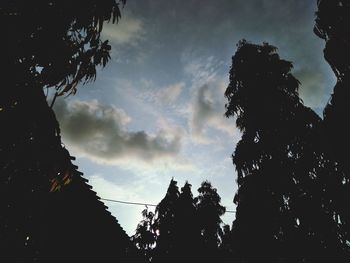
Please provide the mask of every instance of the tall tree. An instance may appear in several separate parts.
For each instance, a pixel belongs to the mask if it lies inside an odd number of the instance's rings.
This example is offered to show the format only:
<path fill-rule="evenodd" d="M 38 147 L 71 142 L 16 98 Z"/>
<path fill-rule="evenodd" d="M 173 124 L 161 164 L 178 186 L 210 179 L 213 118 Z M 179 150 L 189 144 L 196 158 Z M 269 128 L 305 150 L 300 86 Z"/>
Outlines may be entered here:
<path fill-rule="evenodd" d="M 181 189 L 181 192 L 178 199 L 176 203 L 175 218 L 175 232 L 174 234 L 175 238 L 174 242 L 176 248 L 174 262 L 192 262 L 198 260 L 198 256 L 201 252 L 200 241 L 200 228 L 199 228 L 197 211 L 196 202 L 191 190 L 191 185 L 186 181 L 184 185 Z"/>
<path fill-rule="evenodd" d="M 159 262 L 168 262 L 172 260 L 174 256 L 176 250 L 175 233 L 176 225 L 175 221 L 176 215 L 176 207 L 180 193 L 177 185 L 177 181 L 172 179 L 169 185 L 166 195 L 156 207 L 156 216 L 153 227 L 155 232 L 157 236 L 156 243 L 156 247 L 154 250 L 154 257 L 152 262 L 158 263 Z"/>
<path fill-rule="evenodd" d="M 221 262 L 226 263 L 232 262 L 236 257 L 236 256 L 233 249 L 234 249 L 235 245 L 233 244 L 234 240 L 233 238 L 231 229 L 229 225 L 223 225 L 221 234 L 220 239 L 221 240 L 219 248 L 220 250 L 220 258 Z"/>
<path fill-rule="evenodd" d="M 225 208 L 220 203 L 221 199 L 216 190 L 209 181 L 204 181 L 198 190 L 199 195 L 194 199 L 191 189 L 191 185 L 186 181 L 180 192 L 177 186 L 177 183 L 173 178 L 169 185 L 166 195 L 157 206 L 155 214 L 149 213 L 145 209 L 143 212 L 144 219 L 139 223 L 135 234 L 132 239 L 135 244 L 152 263 L 156 262 L 207 262 L 220 261 L 225 257 L 224 252 L 228 256 L 233 254 L 229 252 L 230 231 L 229 227 L 224 227 L 225 232 L 223 232 L 221 227 L 222 221 L 220 217 L 225 213 Z"/>
<path fill-rule="evenodd" d="M 323 141 L 327 148 L 330 159 L 335 160 L 337 172 L 334 174 L 341 177 L 340 189 L 332 196 L 339 212 L 341 218 L 339 224 L 342 230 L 343 238 L 343 242 L 348 246 L 347 250 L 349 250 L 350 234 L 350 169 L 348 153 L 350 146 L 350 141 L 349 137 L 350 129 L 347 123 L 350 113 L 350 109 L 348 101 L 350 97 L 350 30 L 348 26 L 350 19 L 350 5 L 349 1 L 333 0 L 317 0 L 318 9 L 316 15 L 316 23 L 314 29 L 316 35 L 325 40 L 324 57 L 331 67 L 337 79 L 331 98 L 326 106 L 324 110 Z"/>
<path fill-rule="evenodd" d="M 324 111 L 325 132 L 327 137 L 330 138 L 329 143 L 329 149 L 340 163 L 341 167 L 349 174 L 350 168 L 348 164 L 347 151 L 350 146 L 350 140 L 347 138 L 350 130 L 345 120 L 349 115 L 350 111 L 347 102 L 350 92 L 348 87 L 350 82 L 350 31 L 347 25 L 349 24 L 350 5 L 348 1 L 344 1 L 336 0 L 332 1 L 328 0 L 319 0 L 315 26 L 314 31 L 316 35 L 325 40 L 326 44 L 324 51 L 324 57 L 332 68 L 334 73 L 337 78 L 337 82 L 330 100 Z"/>
<path fill-rule="evenodd" d="M 235 198 L 237 206 L 236 220 L 233 225 L 233 233 L 236 239 L 238 255 L 243 262 L 267 261 L 272 262 L 314 262 L 338 255 L 341 249 L 337 224 L 334 218 L 334 210 L 329 199 L 325 198 L 323 193 L 328 191 L 326 185 L 331 176 L 323 170 L 325 163 L 323 153 L 319 146 L 320 138 L 318 131 L 321 119 L 312 111 L 303 105 L 298 95 L 299 82 L 291 73 L 292 63 L 281 59 L 276 52 L 276 48 L 268 44 L 256 45 L 241 41 L 233 58 L 230 73 L 230 82 L 225 94 L 228 100 L 226 107 L 226 117 L 235 116 L 237 127 L 242 131 L 242 139 L 237 145 L 233 158 L 238 175 L 237 181 L 239 188 Z M 324 173 L 319 177 L 320 169 Z"/>
<path fill-rule="evenodd" d="M 142 211 L 143 220 L 137 225 L 136 232 L 131 238 L 132 241 L 141 252 L 144 256 L 146 258 L 147 262 L 151 262 L 153 255 L 153 251 L 156 240 L 156 235 L 153 229 L 153 227 L 154 213 L 150 211 L 150 213 L 147 208 Z"/>
<path fill-rule="evenodd" d="M 101 40 L 101 31 L 104 23 L 108 21 L 116 22 L 120 17 L 120 5 L 126 1 L 102 0 L 73 1 L 61 0 L 53 0 L 27 1 L 15 0 L 13 1 L 2 1 L 0 5 L 0 22 L 4 31 L 0 47 L 3 52 L 1 62 L 2 95 L 0 97 L 0 120 L 2 127 L 0 134 L 0 241 L 1 252 L 0 256 L 6 262 L 44 262 L 58 260 L 45 258 L 45 249 L 54 250 L 46 245 L 64 243 L 75 239 L 69 239 L 69 235 L 75 235 L 83 230 L 78 227 L 80 220 L 94 225 L 95 216 L 86 216 L 87 210 L 85 204 L 74 209 L 83 213 L 74 213 L 75 218 L 70 218 L 71 214 L 60 214 L 60 212 L 74 211 L 71 205 L 76 203 L 67 198 L 79 199 L 78 195 L 91 197 L 82 200 L 93 202 L 92 206 L 102 208 L 104 219 L 110 218 L 102 204 L 93 194 L 77 169 L 71 162 L 72 158 L 61 142 L 59 125 L 51 108 L 47 103 L 44 89 L 54 89 L 57 96 L 65 94 L 75 93 L 77 85 L 94 79 L 96 75 L 96 66 L 105 66 L 109 58 L 110 47 L 107 41 Z M 87 240 L 77 242 L 75 256 L 94 258 L 81 250 Z M 95 236 L 94 246 L 101 248 L 102 242 Z M 61 224 L 68 224 L 73 221 L 76 227 L 63 228 Z M 61 202 L 71 202 L 66 208 Z M 98 232 L 90 232 L 90 238 L 94 236 Z M 100 253 L 104 249 L 96 249 L 94 253 Z M 62 188 L 62 194 L 53 194 Z M 65 229 L 75 230 L 74 234 Z M 59 234 L 62 239 L 58 239 L 55 233 Z M 86 218 L 77 219 L 85 214 Z M 117 233 L 124 235 L 119 229 Z M 74 251 L 69 245 L 69 251 Z"/>
<path fill-rule="evenodd" d="M 199 195 L 195 198 L 197 206 L 197 210 L 198 222 L 200 228 L 202 247 L 203 245 L 202 261 L 207 262 L 212 262 L 219 259 L 219 253 L 220 237 L 222 232 L 221 225 L 222 222 L 221 217 L 226 211 L 225 207 L 220 204 L 221 198 L 217 192 L 217 189 L 212 187 L 211 183 L 208 181 L 203 181 L 198 191 Z"/>

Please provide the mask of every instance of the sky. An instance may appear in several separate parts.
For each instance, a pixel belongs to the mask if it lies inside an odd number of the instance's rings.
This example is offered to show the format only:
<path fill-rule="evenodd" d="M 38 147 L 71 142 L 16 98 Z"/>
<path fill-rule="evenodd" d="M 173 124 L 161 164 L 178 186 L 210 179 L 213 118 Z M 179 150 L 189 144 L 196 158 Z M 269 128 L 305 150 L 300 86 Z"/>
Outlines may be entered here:
<path fill-rule="evenodd" d="M 76 164 L 101 198 L 156 204 L 164 197 L 171 178 L 175 178 L 180 189 L 187 179 L 191 184 L 194 197 L 202 181 L 209 180 L 218 191 L 222 199 L 221 203 L 229 210 L 234 210 L 233 198 L 237 189 L 235 169 L 230 158 L 241 136 L 233 119 L 225 119 L 225 101 L 224 92 L 227 86 L 231 60 L 239 40 L 244 39 L 257 44 L 267 42 L 277 47 L 281 58 L 294 62 L 293 74 L 301 81 L 300 94 L 305 104 L 320 114 L 328 100 L 335 82 L 330 68 L 323 58 L 324 43 L 313 34 L 314 16 L 317 0 L 175 0 L 171 1 L 157 0 L 128 0 L 122 11 L 122 18 L 118 24 L 106 24 L 101 37 L 109 40 L 112 47 L 111 62 L 103 69 L 99 69 L 96 81 L 79 87 L 76 95 L 57 100 L 54 108 L 61 126 L 63 141 L 67 148 L 77 159 Z M 146 207 L 112 203 L 105 201 L 106 205 L 129 235 L 133 235 L 138 222 L 142 219 L 141 211 Z M 227 214 L 223 217 L 224 223 L 231 224 L 235 214 Z"/>

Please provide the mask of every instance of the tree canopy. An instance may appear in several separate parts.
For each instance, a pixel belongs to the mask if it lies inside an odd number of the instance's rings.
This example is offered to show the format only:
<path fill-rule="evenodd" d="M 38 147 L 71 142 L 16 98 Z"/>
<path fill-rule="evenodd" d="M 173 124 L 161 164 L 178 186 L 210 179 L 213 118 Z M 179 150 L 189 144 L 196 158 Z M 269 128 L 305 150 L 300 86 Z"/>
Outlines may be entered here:
<path fill-rule="evenodd" d="M 6 65 L 4 77 L 8 77 L 9 84 L 30 87 L 55 87 L 60 95 L 67 93 L 74 93 L 79 82 L 96 79 L 96 66 L 100 65 L 105 66 L 109 59 L 110 46 L 107 40 L 101 40 L 101 33 L 104 22 L 117 22 L 121 15 L 119 6 L 125 4 L 125 0 L 118 1 L 112 0 L 106 0 L 100 1 L 96 0 L 80 1 L 57 0 L 27 1 L 16 0 L 12 1 L 3 1 L 0 5 L 0 18 L 5 30 L 5 37 L 0 45 L 5 51 L 1 64 Z"/>
<path fill-rule="evenodd" d="M 222 229 L 222 221 L 220 217 L 225 213 L 225 208 L 220 203 L 221 199 L 216 189 L 212 187 L 211 183 L 207 181 L 203 182 L 198 190 L 198 196 L 194 198 L 191 190 L 191 186 L 187 181 L 179 192 L 177 181 L 171 179 L 166 195 L 157 206 L 155 214 L 144 210 L 143 215 L 144 219 L 138 224 L 135 234 L 132 239 L 140 251 L 147 256 L 148 262 L 211 262 L 224 258 L 224 254 L 229 249 L 227 244 L 222 248 L 224 233 Z M 229 232 L 226 227 L 225 238 L 228 238 Z"/>
<path fill-rule="evenodd" d="M 3 52 L 1 61 L 2 93 L 0 97 L 0 122 L 2 126 L 0 133 L 0 256 L 3 262 L 63 262 L 108 260 L 112 255 L 118 260 L 136 260 L 130 256 L 134 251 L 129 239 L 114 217 L 109 213 L 73 163 L 74 159 L 62 144 L 59 125 L 52 109 L 48 104 L 44 89 L 53 87 L 58 95 L 75 93 L 78 83 L 94 80 L 97 66 L 105 66 L 109 59 L 110 45 L 100 37 L 104 22 L 116 22 L 120 17 L 120 8 L 126 1 L 103 0 L 93 1 L 42 0 L 32 1 L 13 0 L 0 2 L 0 21 L 3 31 L 0 47 Z"/>
<path fill-rule="evenodd" d="M 242 132 L 242 140 L 237 144 L 233 159 L 238 175 L 237 181 L 239 188 L 235 198 L 237 209 L 236 219 L 233 225 L 233 236 L 237 239 L 238 255 L 243 261 L 252 262 L 261 259 L 276 262 L 287 260 L 295 261 L 316 262 L 323 258 L 333 258 L 343 248 L 339 238 L 338 226 L 334 216 L 337 212 L 326 195 L 333 191 L 327 184 L 337 184 L 337 178 L 330 176 L 332 164 L 325 160 L 319 129 L 322 120 L 310 109 L 304 106 L 298 95 L 299 82 L 291 73 L 292 63 L 281 59 L 277 53 L 276 48 L 268 44 L 256 45 L 241 41 L 233 58 L 230 73 L 230 82 L 225 94 L 228 99 L 226 117 L 235 116 L 237 125 Z M 249 253 L 252 249 L 259 253 Z M 252 245 L 253 240 L 259 245 Z"/>
<path fill-rule="evenodd" d="M 333 93 L 324 110 L 323 115 L 324 119 L 322 128 L 323 140 L 327 150 L 328 155 L 336 164 L 337 173 L 333 174 L 341 179 L 336 193 L 330 197 L 333 198 L 340 215 L 339 225 L 342 230 L 342 238 L 349 248 L 350 235 L 350 213 L 349 208 L 350 188 L 350 167 L 348 157 L 348 152 L 350 145 L 349 135 L 350 131 L 349 125 L 347 125 L 347 121 L 350 111 L 348 100 L 350 96 L 350 91 L 349 87 L 350 81 L 350 32 L 348 27 L 350 16 L 350 2 L 337 0 L 333 1 L 327 0 L 319 0 L 317 3 L 318 9 L 316 13 L 316 21 L 314 31 L 316 35 L 325 40 L 324 57 L 331 67 L 337 79 L 337 82 L 334 88 Z"/>

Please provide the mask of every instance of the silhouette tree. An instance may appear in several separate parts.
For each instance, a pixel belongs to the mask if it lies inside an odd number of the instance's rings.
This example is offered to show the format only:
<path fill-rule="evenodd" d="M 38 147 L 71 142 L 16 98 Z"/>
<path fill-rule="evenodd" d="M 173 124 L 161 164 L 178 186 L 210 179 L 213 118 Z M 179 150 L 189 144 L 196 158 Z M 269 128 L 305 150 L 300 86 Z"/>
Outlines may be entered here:
<path fill-rule="evenodd" d="M 335 1 L 323 0 L 317 1 L 318 6 L 318 10 L 316 14 L 316 23 L 314 29 L 315 34 L 326 41 L 324 52 L 324 57 L 331 67 L 337 79 L 337 82 L 330 100 L 324 109 L 323 140 L 330 158 L 336 161 L 336 171 L 334 174 L 340 177 L 340 188 L 334 193 L 333 198 L 339 212 L 341 218 L 339 224 L 342 230 L 342 235 L 343 242 L 347 244 L 349 252 L 350 232 L 350 211 L 349 207 L 350 193 L 350 168 L 348 154 L 348 150 L 350 146 L 350 141 L 348 136 L 350 132 L 349 126 L 346 121 L 350 113 L 350 109 L 347 100 L 350 96 L 350 91 L 349 87 L 350 81 L 350 30 L 348 26 L 350 18 L 350 3 L 347 1 L 333 0 Z"/>
<path fill-rule="evenodd" d="M 222 228 L 220 239 L 221 240 L 219 248 L 220 250 L 220 258 L 221 262 L 227 263 L 232 261 L 236 256 L 234 253 L 234 243 L 233 245 L 234 240 L 233 238 L 231 229 L 229 225 L 224 225 Z"/>
<path fill-rule="evenodd" d="M 155 232 L 157 236 L 156 241 L 156 246 L 154 250 L 154 257 L 152 261 L 156 263 L 161 262 L 172 262 L 176 250 L 175 233 L 176 226 L 175 222 L 176 214 L 175 216 L 177 203 L 180 193 L 176 182 L 173 178 L 169 185 L 166 195 L 156 207 L 156 217 L 154 221 L 153 227 Z"/>
<path fill-rule="evenodd" d="M 197 207 L 197 211 L 198 223 L 200 228 L 202 247 L 203 245 L 202 255 L 203 257 L 201 261 L 206 262 L 211 262 L 216 261 L 219 257 L 219 253 L 220 237 L 222 233 L 221 224 L 222 222 L 221 217 L 226 211 L 225 207 L 220 204 L 221 199 L 215 187 L 214 189 L 209 181 L 204 181 L 198 190 L 199 194 L 195 199 Z"/>
<path fill-rule="evenodd" d="M 120 1 L 110 0 L 99 1 L 95 0 L 61 1 L 56 0 L 31 2 L 16 1 L 2 1 L 1 6 L 1 21 L 4 27 L 6 37 L 1 44 L 6 49 L 1 64 L 6 65 L 4 77 L 12 87 L 4 87 L 14 92 L 15 88 L 26 87 L 31 89 L 49 87 L 55 87 L 60 95 L 68 92 L 75 93 L 77 84 L 82 81 L 88 81 L 94 79 L 96 75 L 96 65 L 106 65 L 109 58 L 110 47 L 107 41 L 101 41 L 101 33 L 104 22 L 109 21 L 116 22 L 120 17 L 119 1 L 124 4 L 125 0 Z"/>
<path fill-rule="evenodd" d="M 105 66 L 109 59 L 110 45 L 101 39 L 101 31 L 104 23 L 110 20 L 115 23 L 120 17 L 120 7 L 125 1 L 104 0 L 70 1 L 65 0 L 41 1 L 1 1 L 0 8 L 0 21 L 4 30 L 0 47 L 4 52 L 0 63 L 2 69 L 2 95 L 0 99 L 0 121 L 2 125 L 0 136 L 0 237 L 1 256 L 4 262 L 49 262 L 103 260 L 111 256 L 105 253 L 113 243 L 116 258 L 122 259 L 132 248 L 125 233 L 99 200 L 72 163 L 72 158 L 61 142 L 59 125 L 44 93 L 44 88 L 56 90 L 55 97 L 76 92 L 77 84 L 96 79 L 96 66 Z M 97 230 L 86 231 L 89 227 Z M 90 208 L 96 210 L 90 214 Z"/>
<path fill-rule="evenodd" d="M 327 42 L 324 51 L 324 56 L 331 67 L 337 78 L 337 82 L 332 96 L 324 111 L 324 123 L 326 136 L 332 140 L 329 140 L 329 149 L 340 163 L 342 169 L 346 169 L 347 175 L 350 169 L 347 160 L 347 150 L 350 145 L 350 140 L 348 139 L 349 129 L 344 120 L 346 119 L 349 113 L 349 108 L 345 99 L 349 96 L 350 91 L 347 87 L 349 83 L 350 59 L 349 29 L 347 25 L 349 21 L 350 7 L 348 1 L 339 1 L 319 0 L 315 27 L 313 31 Z"/>
<path fill-rule="evenodd" d="M 200 241 L 200 229 L 198 223 L 198 217 L 197 212 L 196 201 L 192 193 L 191 189 L 191 185 L 187 181 L 181 189 L 181 192 L 178 199 L 176 203 L 175 214 L 175 223 L 174 240 L 176 249 L 175 253 L 174 262 L 192 262 L 198 260 L 198 256 L 201 252 Z"/>
<path fill-rule="evenodd" d="M 342 80 L 349 72 L 350 68 L 349 61 L 350 61 L 349 38 L 350 30 L 347 26 L 350 21 L 349 15 L 350 11 L 350 5 L 348 1 L 340 0 L 317 0 L 318 10 L 316 13 L 316 23 L 314 29 L 315 34 L 326 41 L 326 46 L 324 50 L 324 56 L 332 68 L 338 80 Z"/>
<path fill-rule="evenodd" d="M 142 211 L 143 220 L 137 226 L 135 235 L 131 237 L 131 239 L 136 246 L 142 253 L 148 262 L 152 262 L 153 250 L 156 240 L 156 235 L 154 231 L 153 230 L 153 224 L 154 216 L 155 216 L 153 212 L 148 212 L 147 208 Z"/>
<path fill-rule="evenodd" d="M 208 181 L 204 181 L 198 189 L 199 193 L 198 197 L 194 198 L 191 190 L 191 185 L 186 181 L 180 193 L 176 182 L 173 178 L 169 185 L 166 195 L 157 206 L 155 215 L 145 209 L 143 212 L 143 220 L 138 224 L 136 233 L 132 238 L 138 249 L 145 255 L 149 262 L 206 262 L 219 261 L 232 255 L 229 245 L 231 240 L 229 227 L 224 227 L 224 233 L 221 227 L 222 221 L 220 217 L 225 213 L 225 208 L 220 203 L 221 199 L 216 190 Z"/>
<path fill-rule="evenodd" d="M 251 44 L 243 40 L 238 45 L 238 49 L 232 60 L 232 66 L 230 72 L 230 82 L 225 94 L 228 100 L 226 117 L 236 116 L 236 123 L 242 134 L 242 139 L 237 145 L 233 158 L 238 175 L 237 181 L 239 188 L 235 198 L 237 206 L 236 218 L 232 230 L 239 259 L 243 262 L 254 262 L 258 260 L 273 262 L 315 262 L 326 259 L 334 259 L 334 255 L 340 255 L 341 246 L 334 208 L 327 196 L 331 191 L 327 186 L 328 182 L 337 183 L 329 173 L 332 166 L 325 158 L 320 143 L 320 137 L 318 130 L 321 120 L 313 111 L 303 105 L 298 95 L 299 82 L 291 73 L 292 63 L 281 59 L 276 52 L 276 48 L 266 43 L 259 45 Z"/>

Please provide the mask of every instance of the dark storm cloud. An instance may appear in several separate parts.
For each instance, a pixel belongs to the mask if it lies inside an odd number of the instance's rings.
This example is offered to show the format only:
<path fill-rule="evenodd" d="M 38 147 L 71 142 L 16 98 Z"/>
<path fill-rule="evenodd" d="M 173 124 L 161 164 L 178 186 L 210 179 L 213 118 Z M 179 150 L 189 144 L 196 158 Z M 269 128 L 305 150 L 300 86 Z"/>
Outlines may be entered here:
<path fill-rule="evenodd" d="M 54 108 L 62 129 L 64 141 L 71 147 L 75 149 L 80 154 L 96 161 L 112 163 L 124 158 L 135 159 L 143 161 L 149 161 L 169 157 L 176 156 L 180 149 L 181 145 L 182 134 L 174 128 L 165 127 L 154 135 L 150 135 L 143 131 L 132 132 L 128 130 L 126 126 L 130 120 L 124 111 L 108 105 L 104 105 L 95 100 L 91 101 L 74 101 L 68 102 L 62 99 L 57 101 Z"/>

